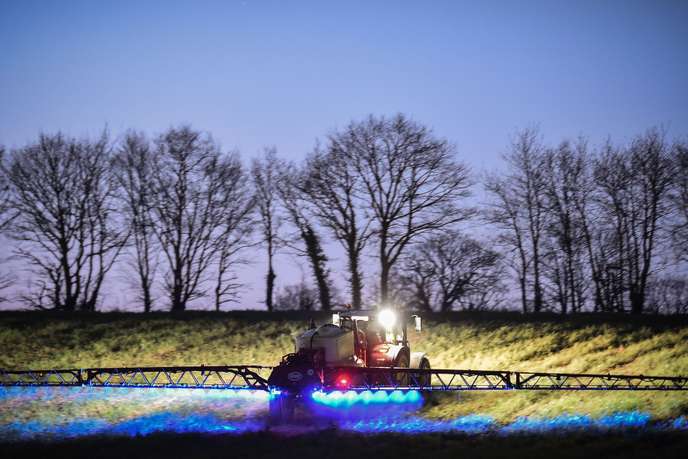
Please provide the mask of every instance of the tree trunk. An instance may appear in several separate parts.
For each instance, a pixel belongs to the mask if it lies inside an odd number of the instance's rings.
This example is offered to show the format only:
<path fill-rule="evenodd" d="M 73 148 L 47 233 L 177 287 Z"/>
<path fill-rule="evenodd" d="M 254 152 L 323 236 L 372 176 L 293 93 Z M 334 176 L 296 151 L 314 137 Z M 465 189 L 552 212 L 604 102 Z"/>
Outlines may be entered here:
<path fill-rule="evenodd" d="M 174 312 L 180 311 L 184 311 L 186 306 L 182 299 L 182 282 L 179 276 L 175 275 L 171 298 L 171 311 Z"/>
<path fill-rule="evenodd" d="M 380 279 L 380 305 L 387 305 L 389 296 L 389 279 L 390 269 L 386 261 L 387 260 L 382 260 L 381 266 Z"/>
<path fill-rule="evenodd" d="M 272 262 L 272 256 L 270 256 L 269 261 L 268 272 L 266 278 L 266 300 L 265 300 L 268 311 L 273 311 L 273 298 L 274 286 L 276 275 L 273 269 Z"/>
<path fill-rule="evenodd" d="M 533 270 L 534 283 L 533 287 L 534 291 L 533 312 L 537 313 L 541 312 L 543 303 L 542 294 L 542 290 L 540 278 L 539 255 L 537 248 L 534 247 L 534 255 L 533 260 L 534 272 Z"/>
<path fill-rule="evenodd" d="M 387 228 L 383 227 L 380 233 L 380 246 L 379 250 L 380 256 L 380 305 L 386 306 L 389 298 L 389 279 L 391 267 L 387 255 Z"/>
<path fill-rule="evenodd" d="M 357 251 L 349 249 L 349 260 L 350 282 L 352 301 L 352 310 L 360 310 L 362 306 L 361 291 L 362 293 L 362 277 L 359 270 L 359 254 Z"/>
<path fill-rule="evenodd" d="M 632 288 L 629 294 L 629 298 L 631 307 L 631 314 L 642 314 L 644 310 L 644 295 L 640 288 Z"/>
<path fill-rule="evenodd" d="M 214 291 L 215 295 L 215 311 L 220 312 L 221 303 L 222 281 L 223 271 L 221 267 L 219 267 L 218 270 L 216 286 Z M 220 265 L 223 263 L 220 261 Z"/>
<path fill-rule="evenodd" d="M 322 310 L 327 311 L 331 310 L 331 305 L 330 288 L 327 270 L 325 266 L 327 259 L 321 247 L 319 239 L 312 227 L 309 224 L 302 236 L 306 245 L 306 249 L 318 288 L 320 301 Z"/>
<path fill-rule="evenodd" d="M 520 277 L 519 275 L 519 282 L 520 286 L 521 294 L 522 309 L 524 314 L 528 312 L 527 301 L 526 280 L 525 275 L 521 275 Z"/>
<path fill-rule="evenodd" d="M 143 289 L 143 294 L 144 312 L 148 314 L 151 310 L 152 304 L 152 298 L 150 290 L 150 287 L 146 284 Z"/>
<path fill-rule="evenodd" d="M 576 313 L 579 307 L 577 303 L 575 278 L 573 262 L 573 256 L 572 251 L 570 245 L 568 248 L 567 259 L 568 279 L 571 298 L 571 308 L 572 312 Z M 567 311 L 563 311 L 564 315 Z"/>
<path fill-rule="evenodd" d="M 143 253 L 137 257 L 138 270 L 144 309 L 144 313 L 151 312 L 153 301 L 151 290 L 151 271 L 150 250 L 147 234 L 140 245 L 137 245 L 136 250 Z"/>

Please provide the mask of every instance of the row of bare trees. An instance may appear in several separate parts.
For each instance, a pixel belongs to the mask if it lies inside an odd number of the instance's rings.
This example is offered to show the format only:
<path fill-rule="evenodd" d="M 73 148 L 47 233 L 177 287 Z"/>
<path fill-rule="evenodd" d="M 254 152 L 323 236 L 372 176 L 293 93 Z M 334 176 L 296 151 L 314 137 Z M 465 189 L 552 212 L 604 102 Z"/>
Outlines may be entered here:
<path fill-rule="evenodd" d="M 447 311 L 510 307 L 511 292 L 517 290 L 523 312 L 557 311 L 563 313 L 589 310 L 611 312 L 688 312 L 686 282 L 678 267 L 688 263 L 688 149 L 684 143 L 669 143 L 660 130 L 651 130 L 623 146 L 609 143 L 595 150 L 583 139 L 546 146 L 535 129 L 519 132 L 505 157 L 505 170 L 484 178 L 488 201 L 479 207 L 469 195 L 475 181 L 466 165 L 458 160 L 454 145 L 402 114 L 391 117 L 369 117 L 332 132 L 299 164 L 280 159 L 275 148 L 268 148 L 246 168 L 236 153 L 223 151 L 210 136 L 187 127 L 172 128 L 153 139 L 133 130 L 114 143 L 105 134 L 96 140 L 68 138 L 61 134 L 41 136 L 34 144 L 8 152 L 0 149 L 0 231 L 12 241 L 12 256 L 30 270 L 29 282 L 20 299 L 33 308 L 94 311 L 102 301 L 103 284 L 116 263 L 126 267 L 144 312 L 159 307 L 181 312 L 198 300 L 211 301 L 216 311 L 238 299 L 242 283 L 237 271 L 257 249 L 264 251 L 267 260 L 264 303 L 268 310 L 289 308 L 330 310 L 340 300 L 327 249 L 332 242 L 340 246 L 346 264 L 347 302 L 357 309 L 372 304 L 404 304 L 415 309 Z M 308 264 L 309 275 L 300 284 L 276 288 L 282 267 L 275 261 L 282 252 L 298 256 Z M 0 274 L 0 292 L 16 278 Z M 482 224 L 471 236 L 465 230 L 467 221 Z"/>
<path fill-rule="evenodd" d="M 152 141 L 139 132 L 129 132 L 118 146 L 112 146 L 105 134 L 95 141 L 70 139 L 62 135 L 41 135 L 37 142 L 12 152 L 3 166 L 5 185 L 5 233 L 15 242 L 14 255 L 30 266 L 29 290 L 21 299 L 32 307 L 43 309 L 94 311 L 99 303 L 104 280 L 117 259 L 124 259 L 133 267 L 139 299 L 145 311 L 150 311 L 155 302 L 154 285 L 158 268 L 164 264 L 162 285 L 172 311 L 184 310 L 190 301 L 207 295 L 206 289 L 212 270 L 215 282 L 214 299 L 216 309 L 235 298 L 236 283 L 230 268 L 241 248 L 248 244 L 254 201 L 247 176 L 237 156 L 223 153 L 212 139 L 187 127 L 169 130 Z"/>
<path fill-rule="evenodd" d="M 29 264 L 35 284 L 34 295 L 24 299 L 36 308 L 57 308 L 67 310 L 95 310 L 104 279 L 128 238 L 127 232 L 116 225 L 116 210 L 114 197 L 116 186 L 110 171 L 107 138 L 102 137 L 94 141 L 69 140 L 60 135 L 42 137 L 34 144 L 12 153 L 5 174 L 10 189 L 5 203 L 11 216 L 6 229 L 16 242 L 15 253 Z"/>
<path fill-rule="evenodd" d="M 369 248 L 375 252 L 378 265 L 377 302 L 384 304 L 394 301 L 392 288 L 394 270 L 412 245 L 468 219 L 475 212 L 463 203 L 469 195 L 469 168 L 456 160 L 455 148 L 444 139 L 438 138 L 427 128 L 401 115 L 390 118 L 371 116 L 361 122 L 353 122 L 341 130 L 332 133 L 298 166 L 280 161 L 271 149 L 262 159 L 254 162 L 253 173 L 258 190 L 263 229 L 269 258 L 266 305 L 271 306 L 275 272 L 271 260 L 279 244 L 292 245 L 294 240 L 300 241 L 298 249 L 309 260 L 322 310 L 332 307 L 330 271 L 322 243 L 324 237 L 328 236 L 340 244 L 346 255 L 348 284 L 352 308 L 357 309 L 363 306 L 364 277 L 363 259 Z M 295 236 L 281 243 L 275 233 L 280 221 L 286 220 L 295 230 Z"/>
<path fill-rule="evenodd" d="M 523 311 L 556 310 L 563 313 L 585 310 L 640 313 L 646 310 L 648 293 L 652 285 L 659 286 L 663 267 L 673 272 L 684 258 L 688 241 L 685 237 L 687 202 L 686 195 L 686 144 L 668 142 L 661 130 L 653 129 L 622 146 L 609 143 L 594 151 L 583 138 L 573 142 L 565 141 L 554 147 L 543 145 L 536 130 L 526 130 L 518 135 L 505 159 L 507 171 L 487 177 L 486 186 L 491 198 L 486 213 L 487 221 L 501 230 L 498 241 L 504 249 L 518 280 Z"/>

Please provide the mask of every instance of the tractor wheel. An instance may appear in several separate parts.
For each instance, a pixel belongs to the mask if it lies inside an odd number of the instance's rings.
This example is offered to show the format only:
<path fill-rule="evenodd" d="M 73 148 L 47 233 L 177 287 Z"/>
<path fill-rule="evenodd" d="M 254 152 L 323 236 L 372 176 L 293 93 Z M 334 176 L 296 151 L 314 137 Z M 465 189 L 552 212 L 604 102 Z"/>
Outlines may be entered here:
<path fill-rule="evenodd" d="M 431 385 L 431 376 L 429 373 L 425 374 L 419 374 L 418 381 L 422 387 L 427 387 Z M 425 358 L 423 358 L 420 363 L 419 369 L 430 370 L 431 368 L 429 360 Z"/>
<path fill-rule="evenodd" d="M 410 385 L 424 387 L 430 386 L 431 376 L 430 374 L 422 373 L 412 373 L 409 382 Z M 418 369 L 427 370 L 431 369 L 429 361 L 427 358 L 422 358 L 419 364 Z"/>
<path fill-rule="evenodd" d="M 277 396 L 269 399 L 269 420 L 271 425 L 277 425 L 291 422 L 293 419 L 295 405 L 295 401 L 293 397 L 285 396 Z"/>
<path fill-rule="evenodd" d="M 401 352 L 396 358 L 394 363 L 394 367 L 401 368 L 409 368 L 409 357 L 405 352 Z M 392 378 L 394 383 L 399 386 L 408 386 L 409 380 L 408 373 L 393 373 Z"/>

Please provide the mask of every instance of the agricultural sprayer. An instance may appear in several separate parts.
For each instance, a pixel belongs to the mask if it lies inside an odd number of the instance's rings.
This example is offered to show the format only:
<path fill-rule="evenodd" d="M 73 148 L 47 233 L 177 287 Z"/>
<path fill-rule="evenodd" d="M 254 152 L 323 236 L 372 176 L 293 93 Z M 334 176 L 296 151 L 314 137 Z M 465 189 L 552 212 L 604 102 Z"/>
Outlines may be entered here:
<path fill-rule="evenodd" d="M 409 321 L 418 333 L 423 325 L 420 317 L 401 315 L 389 308 L 376 311 L 350 311 L 333 314 L 333 322 L 317 326 L 312 321 L 308 329 L 295 337 L 295 351 L 284 356 L 276 366 L 241 365 L 215 365 L 31 370 L 0 369 L 0 386 L 69 386 L 259 390 L 269 392 L 270 416 L 273 422 L 290 421 L 298 403 L 321 399 L 331 394 L 364 394 L 371 397 L 381 394 L 390 397 L 417 397 L 437 391 L 542 390 L 569 391 L 573 390 L 654 391 L 688 390 L 688 377 L 604 374 L 560 373 L 431 368 L 429 357 L 422 352 L 412 351 L 407 332 Z"/>

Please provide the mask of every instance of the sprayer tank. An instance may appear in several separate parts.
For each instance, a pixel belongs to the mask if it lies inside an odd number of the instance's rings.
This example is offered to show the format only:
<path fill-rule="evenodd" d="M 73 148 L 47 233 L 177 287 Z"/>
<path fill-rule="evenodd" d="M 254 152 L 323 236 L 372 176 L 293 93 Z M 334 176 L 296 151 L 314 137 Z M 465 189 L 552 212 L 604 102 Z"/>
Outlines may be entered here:
<path fill-rule="evenodd" d="M 296 352 L 308 349 L 323 349 L 324 353 L 325 361 L 327 365 L 342 365 L 351 364 L 354 357 L 354 349 L 353 332 L 331 324 L 327 324 L 314 329 L 309 330 L 295 337 L 295 348 Z"/>

